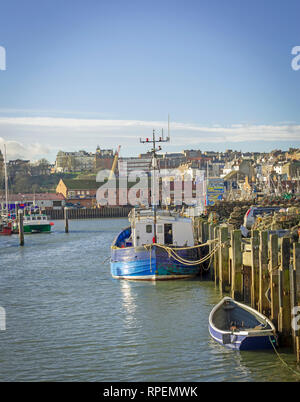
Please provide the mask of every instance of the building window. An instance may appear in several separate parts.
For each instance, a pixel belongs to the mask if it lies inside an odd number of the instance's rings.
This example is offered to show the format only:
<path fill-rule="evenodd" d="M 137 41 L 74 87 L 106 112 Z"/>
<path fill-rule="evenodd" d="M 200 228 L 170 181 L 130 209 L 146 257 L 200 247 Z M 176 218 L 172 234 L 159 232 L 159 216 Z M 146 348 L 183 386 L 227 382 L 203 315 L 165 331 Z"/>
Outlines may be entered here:
<path fill-rule="evenodd" d="M 146 225 L 146 233 L 152 233 L 152 225 Z"/>

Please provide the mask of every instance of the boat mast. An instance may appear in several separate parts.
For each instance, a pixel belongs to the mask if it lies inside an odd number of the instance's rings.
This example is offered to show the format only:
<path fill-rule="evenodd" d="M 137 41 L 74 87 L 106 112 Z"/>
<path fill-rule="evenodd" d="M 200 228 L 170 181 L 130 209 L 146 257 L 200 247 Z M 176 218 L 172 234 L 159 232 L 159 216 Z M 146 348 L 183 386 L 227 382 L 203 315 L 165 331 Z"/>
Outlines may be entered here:
<path fill-rule="evenodd" d="M 8 216 L 8 183 L 7 166 L 7 161 L 6 148 L 6 144 L 4 144 L 4 163 L 5 181 L 5 191 L 6 209 L 6 216 Z"/>
<path fill-rule="evenodd" d="M 163 129 L 162 132 L 162 136 L 157 139 L 156 140 L 155 131 L 154 129 L 153 132 L 152 140 L 151 141 L 148 137 L 144 140 L 143 141 L 140 137 L 140 142 L 143 143 L 148 143 L 153 144 L 153 148 L 151 149 L 152 159 L 152 163 L 151 184 L 151 194 L 154 224 L 154 231 L 153 242 L 155 243 L 157 239 L 157 232 L 156 228 L 157 220 L 157 210 L 155 193 L 156 173 L 158 169 L 157 156 L 157 152 L 161 150 L 161 146 L 156 147 L 156 143 L 169 142 L 170 140 L 169 131 L 170 133 L 169 126 L 169 116 L 168 119 L 168 136 L 165 140 L 163 134 Z"/>

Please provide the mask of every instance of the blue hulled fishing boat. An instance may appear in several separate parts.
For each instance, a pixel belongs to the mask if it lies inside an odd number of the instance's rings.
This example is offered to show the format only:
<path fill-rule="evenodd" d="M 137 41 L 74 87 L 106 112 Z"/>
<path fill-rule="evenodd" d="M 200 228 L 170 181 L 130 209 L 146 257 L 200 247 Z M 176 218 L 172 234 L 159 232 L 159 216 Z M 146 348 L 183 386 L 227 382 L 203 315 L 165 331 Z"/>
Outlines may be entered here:
<path fill-rule="evenodd" d="M 130 226 L 119 233 L 112 244 L 111 251 L 111 273 L 113 277 L 121 279 L 149 280 L 176 279 L 191 277 L 197 275 L 199 271 L 199 249 L 195 247 L 193 231 L 193 226 L 191 218 L 184 217 L 179 213 L 163 210 L 157 210 L 155 216 L 156 235 L 154 238 L 154 210 L 133 209 L 129 215 Z"/>
<path fill-rule="evenodd" d="M 111 273 L 114 278 L 140 280 L 152 280 L 177 279 L 191 277 L 198 274 L 200 268 L 199 261 L 200 250 L 195 245 L 193 226 L 192 219 L 184 216 L 180 212 L 158 209 L 156 195 L 160 190 L 155 188 L 156 178 L 156 173 L 158 169 L 157 156 L 156 152 L 161 150 L 161 147 L 156 148 L 156 143 L 169 142 L 170 136 L 164 139 L 163 135 L 156 141 L 155 132 L 153 129 L 153 139 L 140 140 L 142 143 L 153 144 L 152 155 L 151 188 L 152 208 L 148 209 L 134 208 L 129 215 L 130 226 L 119 233 L 112 244 L 111 251 Z"/>
<path fill-rule="evenodd" d="M 277 344 L 276 330 L 272 322 L 265 316 L 254 309 L 244 304 L 237 302 L 229 297 L 225 297 L 212 310 L 209 317 L 209 330 L 210 334 L 214 340 L 230 349 L 241 350 L 251 350 L 268 349 L 272 348 L 272 343 Z"/>

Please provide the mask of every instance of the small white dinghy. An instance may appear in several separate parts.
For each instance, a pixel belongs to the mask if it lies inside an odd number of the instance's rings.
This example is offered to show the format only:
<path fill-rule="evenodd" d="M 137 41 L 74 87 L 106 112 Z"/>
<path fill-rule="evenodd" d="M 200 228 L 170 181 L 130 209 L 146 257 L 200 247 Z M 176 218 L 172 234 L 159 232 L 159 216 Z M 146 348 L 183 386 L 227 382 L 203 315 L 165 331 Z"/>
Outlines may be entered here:
<path fill-rule="evenodd" d="M 237 302 L 229 297 L 224 297 L 212 310 L 209 317 L 209 331 L 212 338 L 222 345 L 232 349 L 241 350 L 249 350 L 268 349 L 272 348 L 272 343 L 277 344 L 276 329 L 272 322 L 265 316 L 254 309 L 244 304 Z"/>

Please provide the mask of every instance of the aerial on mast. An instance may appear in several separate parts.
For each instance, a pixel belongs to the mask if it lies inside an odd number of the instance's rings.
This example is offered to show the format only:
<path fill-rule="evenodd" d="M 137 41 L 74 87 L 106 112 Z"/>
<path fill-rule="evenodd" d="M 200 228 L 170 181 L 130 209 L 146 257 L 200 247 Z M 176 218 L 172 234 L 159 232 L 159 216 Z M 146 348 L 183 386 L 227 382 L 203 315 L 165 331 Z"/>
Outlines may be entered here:
<path fill-rule="evenodd" d="M 152 140 L 149 138 L 144 139 L 140 138 L 140 143 L 146 143 L 153 144 L 153 148 L 151 150 L 152 158 L 152 162 L 151 185 L 151 192 L 152 204 L 154 220 L 154 232 L 153 243 L 156 243 L 156 205 L 155 190 L 156 176 L 156 172 L 158 167 L 157 160 L 157 152 L 162 150 L 160 149 L 162 149 L 160 145 L 156 148 L 156 143 L 160 143 L 169 142 L 170 140 L 169 131 L 170 133 L 169 124 L 169 115 L 168 118 L 168 137 L 165 139 L 163 135 L 163 128 L 162 130 L 162 134 L 157 140 L 156 138 L 154 128 L 153 131 Z"/>

